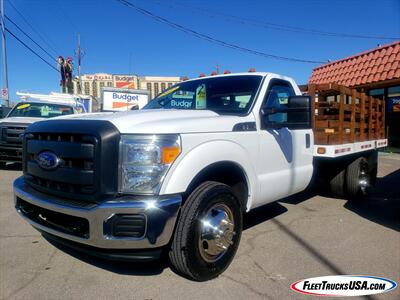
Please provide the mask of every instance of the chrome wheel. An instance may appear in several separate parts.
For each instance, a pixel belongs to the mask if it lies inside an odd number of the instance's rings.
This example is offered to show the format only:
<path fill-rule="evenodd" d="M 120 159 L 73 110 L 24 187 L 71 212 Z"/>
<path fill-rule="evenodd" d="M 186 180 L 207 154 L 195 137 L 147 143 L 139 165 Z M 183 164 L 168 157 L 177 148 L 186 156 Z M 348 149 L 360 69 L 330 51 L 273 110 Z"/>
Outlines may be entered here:
<path fill-rule="evenodd" d="M 239 201 L 234 194 L 231 187 L 221 183 L 212 181 L 205 181 L 197 186 L 192 192 L 186 200 L 181 209 L 180 216 L 177 222 L 169 254 L 170 261 L 176 270 L 186 277 L 199 281 L 205 281 L 215 278 L 225 271 L 233 260 L 239 245 L 241 236 L 243 220 L 243 212 Z"/>
<path fill-rule="evenodd" d="M 223 204 L 216 204 L 209 209 L 201 220 L 200 223 L 199 251 L 201 256 L 206 262 L 211 263 L 218 260 L 226 253 L 228 249 L 233 243 L 233 239 L 235 234 L 233 213 L 229 207 Z"/>
<path fill-rule="evenodd" d="M 367 191 L 367 189 L 370 185 L 370 177 L 368 169 L 368 165 L 367 163 L 362 161 L 360 165 L 359 182 L 360 189 L 362 193 L 363 194 L 365 195 Z"/>

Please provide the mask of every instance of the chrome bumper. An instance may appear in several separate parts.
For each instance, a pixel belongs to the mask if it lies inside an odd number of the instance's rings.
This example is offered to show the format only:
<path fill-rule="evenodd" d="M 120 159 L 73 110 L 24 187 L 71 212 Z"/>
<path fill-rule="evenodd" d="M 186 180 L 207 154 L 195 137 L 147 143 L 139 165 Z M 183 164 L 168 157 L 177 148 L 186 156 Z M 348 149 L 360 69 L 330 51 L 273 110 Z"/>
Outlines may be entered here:
<path fill-rule="evenodd" d="M 146 199 L 129 196 L 125 196 L 105 201 L 89 208 L 70 206 L 67 204 L 65 199 L 57 199 L 56 197 L 41 193 L 27 185 L 24 181 L 23 175 L 15 180 L 13 185 L 16 208 L 18 213 L 34 227 L 39 230 L 65 239 L 99 248 L 110 249 L 146 249 L 160 247 L 166 245 L 170 241 L 182 200 L 181 196 L 157 197 L 153 199 Z M 89 224 L 89 234 L 88 238 L 84 238 L 62 232 L 55 229 L 44 226 L 28 218 L 17 205 L 18 198 L 35 206 L 66 215 L 78 217 L 86 219 Z M 141 214 L 145 216 L 146 220 L 145 234 L 142 238 L 116 237 L 105 234 L 103 230 L 105 222 L 116 214 Z"/>

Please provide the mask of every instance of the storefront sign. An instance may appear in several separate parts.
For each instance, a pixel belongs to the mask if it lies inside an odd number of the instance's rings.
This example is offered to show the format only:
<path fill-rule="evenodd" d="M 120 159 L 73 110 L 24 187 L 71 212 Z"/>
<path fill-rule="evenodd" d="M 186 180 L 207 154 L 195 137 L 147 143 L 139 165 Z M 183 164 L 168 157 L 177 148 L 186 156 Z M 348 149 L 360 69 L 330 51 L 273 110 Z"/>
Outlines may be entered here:
<path fill-rule="evenodd" d="M 400 113 L 400 96 L 395 96 L 397 97 L 388 97 L 387 99 L 388 113 Z"/>

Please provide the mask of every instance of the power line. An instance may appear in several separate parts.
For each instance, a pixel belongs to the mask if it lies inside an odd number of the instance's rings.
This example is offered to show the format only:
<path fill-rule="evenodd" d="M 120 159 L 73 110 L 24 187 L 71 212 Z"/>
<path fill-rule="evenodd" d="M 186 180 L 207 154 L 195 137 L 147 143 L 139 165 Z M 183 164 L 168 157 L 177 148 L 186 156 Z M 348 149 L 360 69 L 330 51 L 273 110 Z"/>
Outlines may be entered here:
<path fill-rule="evenodd" d="M 7 28 L 4 29 L 19 42 L 25 47 L 29 50 L 36 56 L 53 69 L 57 72 L 59 73 L 59 70 L 52 65 L 46 60 L 43 57 L 38 54 L 31 48 L 14 34 Z"/>
<path fill-rule="evenodd" d="M 126 0 L 115 0 L 118 2 L 128 7 L 132 8 L 138 12 L 151 18 L 161 23 L 163 23 L 173 28 L 196 37 L 203 40 L 228 48 L 238 50 L 244 52 L 249 53 L 267 58 L 289 61 L 307 63 L 320 64 L 325 62 L 323 61 L 318 61 L 287 57 L 270 54 L 263 52 L 244 47 L 238 45 L 223 41 L 208 35 L 201 33 L 189 28 L 169 20 L 160 16 L 156 15 L 151 12 L 136 5 Z"/>
<path fill-rule="evenodd" d="M 300 27 L 284 25 L 270 22 L 267 22 L 255 19 L 242 17 L 235 15 L 228 14 L 215 11 L 203 8 L 196 7 L 185 3 L 174 2 L 174 4 L 157 1 L 152 1 L 159 5 L 167 5 L 170 7 L 174 7 L 176 5 L 198 11 L 200 11 L 205 14 L 212 18 L 215 18 L 219 16 L 223 16 L 228 21 L 235 21 L 241 24 L 245 24 L 276 30 L 290 32 L 306 34 L 326 36 L 335 37 L 347 38 L 368 39 L 376 39 L 395 40 L 400 38 L 400 37 L 378 36 L 373 35 L 355 34 L 351 34 L 318 30 Z"/>
<path fill-rule="evenodd" d="M 60 0 L 55 1 L 57 2 L 60 8 L 59 12 L 60 11 L 64 16 L 64 19 L 68 21 L 73 28 L 74 28 L 76 32 L 79 32 L 79 30 L 77 26 L 75 24 L 70 17 L 70 16 L 67 12 L 67 11 L 64 6 L 61 2 Z"/>
<path fill-rule="evenodd" d="M 53 53 L 58 53 L 58 51 L 51 45 L 47 42 L 45 37 L 37 30 L 35 28 L 24 16 L 12 3 L 12 1 L 8 0 L 8 2 L 11 6 L 19 15 L 23 20 L 31 29 L 33 31 L 34 31 L 45 44 L 55 52 Z M 56 56 L 55 54 L 54 56 Z"/>
<path fill-rule="evenodd" d="M 34 40 L 21 28 L 6 15 L 5 14 L 5 18 L 9 21 L 18 29 L 29 39 L 37 46 L 43 51 L 52 59 L 54 59 L 54 57 L 39 44 Z"/>

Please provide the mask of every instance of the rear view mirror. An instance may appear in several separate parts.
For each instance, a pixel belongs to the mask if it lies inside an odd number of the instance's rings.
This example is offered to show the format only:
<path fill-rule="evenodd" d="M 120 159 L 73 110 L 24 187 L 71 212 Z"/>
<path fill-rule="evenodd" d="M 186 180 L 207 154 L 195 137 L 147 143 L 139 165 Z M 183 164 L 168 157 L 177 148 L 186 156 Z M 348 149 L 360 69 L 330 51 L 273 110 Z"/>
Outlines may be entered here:
<path fill-rule="evenodd" d="M 307 96 L 289 96 L 287 105 L 283 105 L 279 107 L 266 107 L 261 109 L 261 113 L 266 127 L 269 128 L 281 128 L 286 127 L 290 129 L 307 129 L 311 128 L 311 97 Z"/>

